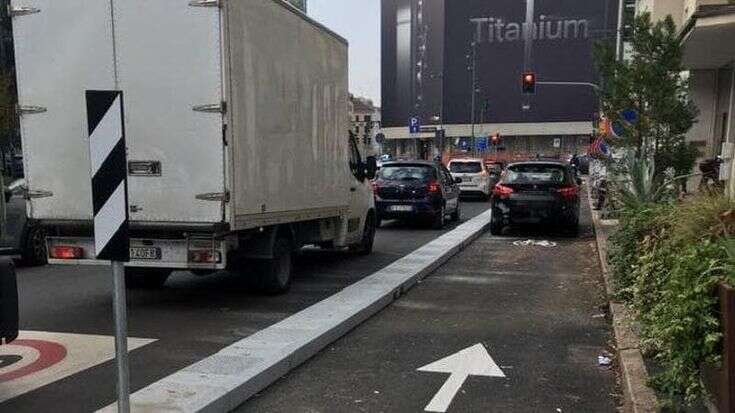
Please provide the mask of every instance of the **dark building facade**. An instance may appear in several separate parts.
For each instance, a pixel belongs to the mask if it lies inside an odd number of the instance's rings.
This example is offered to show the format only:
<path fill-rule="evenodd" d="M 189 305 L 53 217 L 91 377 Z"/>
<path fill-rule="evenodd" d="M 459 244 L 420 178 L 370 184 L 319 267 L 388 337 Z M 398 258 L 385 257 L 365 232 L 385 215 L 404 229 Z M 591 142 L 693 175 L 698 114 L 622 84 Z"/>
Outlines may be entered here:
<path fill-rule="evenodd" d="M 417 116 L 423 125 L 442 125 L 449 136 L 468 136 L 472 128 L 480 135 L 495 128 L 509 136 L 533 136 L 541 123 L 556 126 L 549 134 L 559 135 L 563 127 L 573 125 L 569 134 L 578 134 L 584 130 L 591 130 L 598 102 L 591 86 L 553 85 L 538 85 L 534 95 L 522 95 L 521 74 L 527 70 L 536 72 L 538 82 L 597 82 L 593 60 L 593 46 L 596 41 L 616 41 L 619 0 L 535 0 L 532 23 L 527 20 L 527 1 L 516 0 L 382 0 L 382 90 L 383 124 L 389 138 L 406 138 L 408 119 Z M 472 108 L 473 88 L 475 92 L 475 111 L 473 116 Z"/>

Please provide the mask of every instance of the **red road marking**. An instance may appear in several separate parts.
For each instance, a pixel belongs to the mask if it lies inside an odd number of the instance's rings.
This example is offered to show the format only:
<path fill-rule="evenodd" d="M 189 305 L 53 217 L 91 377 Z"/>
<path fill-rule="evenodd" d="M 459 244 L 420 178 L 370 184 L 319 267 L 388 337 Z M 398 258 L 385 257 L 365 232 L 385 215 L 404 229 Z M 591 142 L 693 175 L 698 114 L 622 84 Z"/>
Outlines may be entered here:
<path fill-rule="evenodd" d="M 38 351 L 40 355 L 38 359 L 32 363 L 16 370 L 8 372 L 4 374 L 0 374 L 0 383 L 20 378 L 48 368 L 62 361 L 67 356 L 67 351 L 65 347 L 58 343 L 41 340 L 27 340 L 19 339 L 11 343 L 11 345 L 24 346 L 32 348 Z"/>

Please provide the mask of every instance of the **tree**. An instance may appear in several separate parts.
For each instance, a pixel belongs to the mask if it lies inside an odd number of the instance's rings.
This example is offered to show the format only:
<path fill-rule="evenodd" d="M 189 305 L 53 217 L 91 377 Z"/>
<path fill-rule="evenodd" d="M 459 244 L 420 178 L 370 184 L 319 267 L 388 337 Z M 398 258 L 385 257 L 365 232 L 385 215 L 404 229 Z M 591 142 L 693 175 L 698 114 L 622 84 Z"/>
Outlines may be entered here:
<path fill-rule="evenodd" d="M 688 95 L 688 82 L 682 62 L 682 50 L 675 25 L 671 16 L 660 22 L 652 23 L 649 12 L 635 18 L 631 37 L 632 53 L 629 59 L 618 60 L 613 45 L 604 42 L 595 47 L 595 59 L 603 81 L 600 92 L 601 110 L 612 121 L 618 121 L 623 111 L 631 109 L 638 113 L 638 121 L 633 125 L 626 125 L 625 137 L 612 144 L 632 149 L 636 158 L 649 160 L 656 166 L 654 174 L 658 182 L 664 180 L 664 172 L 672 168 L 678 176 L 690 174 L 698 155 L 696 148 L 685 140 L 685 135 L 695 123 L 698 112 Z"/>

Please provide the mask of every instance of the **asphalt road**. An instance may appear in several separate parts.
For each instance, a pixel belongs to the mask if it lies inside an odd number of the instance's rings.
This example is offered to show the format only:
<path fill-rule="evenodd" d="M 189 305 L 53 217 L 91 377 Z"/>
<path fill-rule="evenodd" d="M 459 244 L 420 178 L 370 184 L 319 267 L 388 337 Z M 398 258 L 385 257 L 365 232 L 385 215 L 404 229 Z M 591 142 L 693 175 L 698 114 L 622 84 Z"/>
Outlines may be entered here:
<path fill-rule="evenodd" d="M 151 291 L 137 290 L 128 293 L 129 336 L 158 340 L 130 353 L 131 390 L 135 391 L 285 318 L 325 298 L 402 257 L 454 227 L 449 224 L 443 232 L 388 221 L 377 235 L 374 254 L 367 257 L 311 251 L 298 258 L 294 283 L 290 292 L 281 296 L 263 296 L 249 291 L 244 281 L 235 275 L 224 273 L 201 278 L 183 272 L 174 274 L 163 289 Z M 21 307 L 21 329 L 50 332 L 107 335 L 113 335 L 110 269 L 99 267 L 69 267 L 49 266 L 40 268 L 21 268 L 18 272 Z M 93 411 L 115 401 L 115 362 L 108 361 L 0 404 L 0 411 L 25 412 L 51 411 L 80 412 Z M 489 208 L 485 202 L 465 202 L 463 206 L 463 221 Z M 3 385 L 0 379 L 0 394 Z"/>
<path fill-rule="evenodd" d="M 422 412 L 449 377 L 448 373 L 419 372 L 418 368 L 478 344 L 484 346 L 506 378 L 470 376 L 459 389 L 447 412 L 615 412 L 617 404 L 614 369 L 598 366 L 598 356 L 609 350 L 610 326 L 600 309 L 606 301 L 592 235 L 589 210 L 585 207 L 581 219 L 583 228 L 579 239 L 569 239 L 530 229 L 500 237 L 484 235 L 399 300 L 267 389 L 241 406 L 237 412 Z M 554 247 L 513 245 L 529 238 L 554 242 Z M 478 367 L 475 360 L 467 368 Z"/>

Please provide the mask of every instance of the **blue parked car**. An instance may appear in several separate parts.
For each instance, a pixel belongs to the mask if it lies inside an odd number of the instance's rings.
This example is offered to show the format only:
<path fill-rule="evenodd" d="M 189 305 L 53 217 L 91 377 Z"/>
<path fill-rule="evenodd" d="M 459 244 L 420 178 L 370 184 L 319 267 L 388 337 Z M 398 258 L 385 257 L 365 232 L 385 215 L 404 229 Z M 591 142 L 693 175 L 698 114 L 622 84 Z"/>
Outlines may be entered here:
<path fill-rule="evenodd" d="M 429 161 L 394 161 L 383 164 L 373 184 L 376 201 L 378 227 L 383 220 L 391 219 L 406 220 L 420 220 L 429 224 L 436 229 L 444 228 L 446 216 L 450 216 L 451 221 L 460 221 L 461 209 L 459 198 L 460 190 L 458 184 L 462 180 L 452 178 L 451 174 L 442 164 Z"/>

